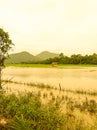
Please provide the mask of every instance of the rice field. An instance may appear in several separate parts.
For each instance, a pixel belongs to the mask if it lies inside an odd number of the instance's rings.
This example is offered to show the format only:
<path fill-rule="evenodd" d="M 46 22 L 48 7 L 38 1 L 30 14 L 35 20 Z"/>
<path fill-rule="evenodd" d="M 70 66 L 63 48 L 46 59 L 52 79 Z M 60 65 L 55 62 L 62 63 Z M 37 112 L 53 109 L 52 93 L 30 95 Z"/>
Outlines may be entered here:
<path fill-rule="evenodd" d="M 0 108 L 0 126 L 2 129 L 17 130 L 21 130 L 23 129 L 28 130 L 32 129 L 33 130 L 39 129 L 40 130 L 97 130 L 97 89 L 96 85 L 97 69 L 96 67 L 81 68 L 64 69 L 50 68 L 23 68 L 7 67 L 3 72 L 3 83 L 5 84 L 3 87 L 4 92 L 2 97 L 2 93 L 1 95 L 0 102 L 1 107 Z M 50 84 L 49 84 L 48 80 L 51 80 Z M 66 79 L 69 83 L 67 85 Z M 36 83 L 35 79 L 36 77 L 37 81 Z M 10 78 L 13 76 L 15 78 Z M 56 79 L 56 83 L 55 81 L 54 79 Z"/>

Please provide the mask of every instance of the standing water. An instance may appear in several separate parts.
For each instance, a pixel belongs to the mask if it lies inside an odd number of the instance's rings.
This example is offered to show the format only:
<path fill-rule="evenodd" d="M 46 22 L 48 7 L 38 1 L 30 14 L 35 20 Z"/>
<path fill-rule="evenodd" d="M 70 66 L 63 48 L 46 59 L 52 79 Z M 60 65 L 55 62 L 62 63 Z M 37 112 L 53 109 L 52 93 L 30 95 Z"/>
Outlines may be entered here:
<path fill-rule="evenodd" d="M 3 79 L 9 80 L 10 78 L 13 81 L 27 83 L 41 83 L 48 84 L 55 87 L 59 87 L 59 83 L 61 87 L 67 89 L 76 89 L 93 90 L 97 90 L 97 68 L 95 67 L 75 68 L 77 69 L 73 68 L 69 69 L 69 68 L 62 69 L 56 68 L 40 68 L 20 67 L 8 67 L 3 70 Z"/>

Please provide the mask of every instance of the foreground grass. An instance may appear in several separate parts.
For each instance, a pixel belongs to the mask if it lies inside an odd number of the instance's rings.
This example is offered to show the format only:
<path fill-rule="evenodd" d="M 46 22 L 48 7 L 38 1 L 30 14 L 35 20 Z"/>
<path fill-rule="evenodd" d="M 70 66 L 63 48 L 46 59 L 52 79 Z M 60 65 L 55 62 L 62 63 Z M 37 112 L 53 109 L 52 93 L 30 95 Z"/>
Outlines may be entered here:
<path fill-rule="evenodd" d="M 7 68 L 8 66 L 21 67 L 33 67 L 36 68 L 34 67 L 39 68 L 52 68 L 52 65 L 50 64 L 6 64 Z M 97 67 L 97 65 L 83 64 L 77 64 L 79 65 L 71 64 L 60 64 L 56 67 L 59 68 L 79 68 L 83 67 L 81 68 L 88 67 Z"/>
<path fill-rule="evenodd" d="M 0 130 L 97 130 L 97 121 L 96 123 L 97 117 L 96 118 L 97 108 L 97 103 L 93 100 L 89 100 L 87 99 L 80 104 L 79 102 L 74 102 L 76 101 L 71 98 L 70 98 L 67 96 L 63 97 L 65 96 L 55 98 L 53 94 L 53 93 L 50 92 L 50 96 L 52 97 L 48 102 L 47 94 L 43 95 L 43 98 L 45 98 L 46 102 L 45 104 L 42 103 L 41 96 L 41 92 L 37 94 L 31 92 L 27 93 L 21 93 L 23 94 L 18 93 L 17 97 L 15 94 L 5 94 L 5 92 L 1 92 L 3 93 L 0 93 Z M 95 117 L 95 119 L 92 124 L 86 123 L 85 119 L 79 116 L 78 116 L 74 113 L 76 109 L 80 110 L 80 112 L 84 112 L 92 114 L 93 117 Z M 65 107 L 64 105 L 65 102 Z M 65 113 L 64 111 L 65 109 Z"/>
<path fill-rule="evenodd" d="M 31 93 L 26 93 L 28 94 L 24 94 L 20 95 L 20 94 L 17 96 L 13 94 L 10 95 L 0 94 L 0 117 L 1 119 L 5 119 L 6 123 L 5 124 L 1 123 L 0 126 L 0 130 L 2 129 L 13 130 L 58 130 L 62 130 L 62 128 L 64 124 L 64 120 L 63 116 L 60 112 L 59 108 L 57 108 L 55 104 L 52 103 L 52 101 L 45 105 L 42 104 L 39 96 Z"/>

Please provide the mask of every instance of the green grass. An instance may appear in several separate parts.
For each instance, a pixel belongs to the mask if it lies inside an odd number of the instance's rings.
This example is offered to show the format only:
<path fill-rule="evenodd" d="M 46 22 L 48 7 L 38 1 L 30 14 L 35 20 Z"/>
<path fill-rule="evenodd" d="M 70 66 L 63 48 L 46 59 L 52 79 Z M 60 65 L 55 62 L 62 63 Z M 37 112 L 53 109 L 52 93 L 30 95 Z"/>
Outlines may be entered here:
<path fill-rule="evenodd" d="M 33 93 L 24 93 L 20 94 L 20 93 L 16 96 L 15 94 L 7 95 L 4 92 L 0 93 L 0 94 L 0 121 L 3 119 L 4 119 L 6 123 L 2 123 L 0 122 L 0 130 L 97 130 L 97 124 L 96 119 L 97 121 L 96 113 L 97 115 L 97 104 L 95 100 L 89 100 L 87 99 L 80 104 L 74 100 L 75 99 L 69 97 L 62 99 L 59 98 L 55 99 L 51 94 L 52 98 L 47 104 L 42 104 L 41 97 Z M 80 112 L 89 112 L 93 117 L 94 115 L 95 119 L 92 124 L 86 124 L 85 119 L 79 116 L 76 116 L 76 114 L 74 114 L 74 111 L 79 108 Z M 66 108 L 64 108 L 66 112 L 64 114 L 61 110 L 61 107 L 64 102 L 66 104 Z M 46 100 L 48 99 L 45 96 Z M 48 95 L 43 95 L 46 96 Z"/>
<path fill-rule="evenodd" d="M 18 67 L 28 67 L 41 68 L 51 68 L 52 66 L 51 65 L 43 64 L 6 64 L 7 67 L 11 66 Z"/>
<path fill-rule="evenodd" d="M 51 101 L 48 104 L 44 105 L 42 103 L 39 96 L 32 93 L 28 93 L 20 95 L 19 93 L 18 98 L 15 94 L 9 95 L 2 94 L 0 92 L 0 119 L 5 119 L 7 123 L 5 124 L 0 123 L 0 129 L 3 130 L 6 128 L 8 129 L 6 130 L 65 130 L 61 128 L 63 127 L 65 122 L 64 121 L 64 115 L 61 113 L 59 108 L 57 108 L 55 104 Z"/>
<path fill-rule="evenodd" d="M 83 67 L 81 68 L 88 67 L 97 67 L 97 65 L 87 64 L 59 64 L 61 65 L 57 65 L 61 68 L 66 68 L 64 67 L 69 68 L 80 68 Z"/>
<path fill-rule="evenodd" d="M 71 64 L 60 64 L 56 67 L 52 67 L 52 65 L 50 64 L 6 64 L 7 68 L 8 66 L 21 67 L 28 67 L 41 68 L 79 68 L 83 67 L 81 68 L 88 67 L 97 67 L 97 65 L 85 64 L 77 64 L 79 65 Z"/>

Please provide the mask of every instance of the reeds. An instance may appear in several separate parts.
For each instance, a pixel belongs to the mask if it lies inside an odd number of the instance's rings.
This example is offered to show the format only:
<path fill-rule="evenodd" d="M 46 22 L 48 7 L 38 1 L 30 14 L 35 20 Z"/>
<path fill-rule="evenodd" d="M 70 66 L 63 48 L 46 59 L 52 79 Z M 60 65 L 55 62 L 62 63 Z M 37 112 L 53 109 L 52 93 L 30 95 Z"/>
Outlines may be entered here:
<path fill-rule="evenodd" d="M 56 98 L 54 94 L 48 94 L 52 97 L 48 103 L 46 104 L 42 104 L 42 102 L 40 98 L 41 93 L 39 90 L 38 94 L 30 93 L 25 93 L 21 94 L 19 93 L 17 97 L 15 94 L 7 95 L 4 93 L 0 94 L 0 121 L 2 118 L 5 122 L 5 124 L 4 125 L 1 121 L 0 125 L 0 129 L 5 130 L 5 129 L 12 130 L 37 130 L 35 129 L 44 130 L 42 129 L 51 130 L 96 130 L 97 128 L 96 118 L 97 110 L 97 102 L 94 100 L 88 100 L 87 98 L 82 102 L 81 103 L 77 102 L 72 98 L 71 98 L 68 96 L 58 96 Z M 87 112 L 91 115 L 95 117 L 95 120 L 92 125 L 88 123 L 88 124 L 85 123 L 85 119 L 81 117 L 82 118 L 78 118 L 74 113 L 74 110 L 75 112 L 77 108 L 81 113 L 87 113 Z M 44 92 L 43 97 L 46 101 L 48 97 L 47 93 L 46 92 L 45 94 Z M 65 103 L 66 107 L 62 107 L 65 109 L 65 113 L 63 113 L 61 107 L 64 106 Z"/>
<path fill-rule="evenodd" d="M 97 96 L 97 91 L 93 90 L 95 91 L 85 90 L 80 89 L 78 90 L 66 89 L 61 87 L 60 85 L 59 88 L 57 88 L 53 86 L 47 84 L 41 83 L 25 83 L 16 81 L 4 80 L 3 82 L 7 83 L 11 83 L 23 85 L 35 87 L 39 88 L 44 89 L 44 88 L 49 90 L 53 89 L 54 90 L 59 90 L 61 92 L 68 92 L 76 94 L 80 94 L 93 96 Z"/>

